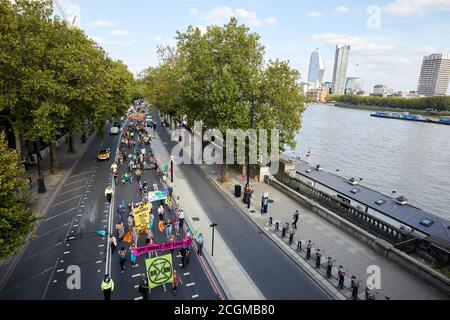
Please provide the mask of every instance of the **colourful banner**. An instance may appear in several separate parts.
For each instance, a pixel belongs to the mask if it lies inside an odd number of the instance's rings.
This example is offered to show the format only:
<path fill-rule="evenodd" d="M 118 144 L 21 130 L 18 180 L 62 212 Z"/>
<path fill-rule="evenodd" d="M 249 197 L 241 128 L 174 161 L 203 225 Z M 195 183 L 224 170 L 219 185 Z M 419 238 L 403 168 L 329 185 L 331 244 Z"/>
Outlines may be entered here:
<path fill-rule="evenodd" d="M 173 272 L 172 255 L 170 254 L 166 254 L 168 255 L 147 259 L 145 263 L 149 282 L 149 286 L 151 289 L 155 288 L 164 284 L 168 284 L 173 282 Z"/>
<path fill-rule="evenodd" d="M 153 202 L 167 199 L 168 195 L 167 196 L 167 192 L 161 191 L 155 191 L 151 192 L 148 192 L 148 198 L 150 202 Z"/>
<path fill-rule="evenodd" d="M 138 207 L 133 209 L 135 226 L 141 234 L 148 231 L 148 225 L 150 217 L 150 206 L 151 205 L 147 204 L 146 205 L 142 205 Z"/>
<path fill-rule="evenodd" d="M 186 240 L 180 241 L 176 241 L 163 244 L 153 244 L 145 247 L 135 248 L 133 250 L 133 254 L 137 257 L 144 254 L 157 251 L 164 251 L 174 249 L 176 249 L 188 246 L 192 246 L 193 241 L 192 239 L 188 239 Z"/>

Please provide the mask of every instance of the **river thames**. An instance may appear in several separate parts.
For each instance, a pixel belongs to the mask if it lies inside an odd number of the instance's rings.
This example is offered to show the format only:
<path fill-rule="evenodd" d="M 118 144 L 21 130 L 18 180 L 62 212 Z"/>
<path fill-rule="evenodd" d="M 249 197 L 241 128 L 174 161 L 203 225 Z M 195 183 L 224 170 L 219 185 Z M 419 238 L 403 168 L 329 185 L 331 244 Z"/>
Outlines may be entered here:
<path fill-rule="evenodd" d="M 311 150 L 310 164 L 315 165 L 320 164 L 327 171 L 335 173 L 346 178 L 363 178 L 362 185 L 369 187 L 388 195 L 392 195 L 392 191 L 396 191 L 396 196 L 403 195 L 409 199 L 409 203 L 430 212 L 450 220 L 450 126 L 442 125 L 376 118 L 370 116 L 373 111 L 342 108 L 329 105 L 320 105 L 313 104 L 308 106 L 303 115 L 303 126 L 296 138 L 298 144 L 295 151 L 287 151 L 288 154 L 299 156 L 304 160 L 309 149 Z"/>

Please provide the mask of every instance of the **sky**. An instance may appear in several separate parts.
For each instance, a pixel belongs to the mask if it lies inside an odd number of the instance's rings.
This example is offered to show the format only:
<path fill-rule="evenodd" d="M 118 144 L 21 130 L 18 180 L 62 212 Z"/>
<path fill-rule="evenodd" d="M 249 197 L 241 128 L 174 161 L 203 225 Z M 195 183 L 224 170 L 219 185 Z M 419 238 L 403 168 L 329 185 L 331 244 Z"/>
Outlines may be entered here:
<path fill-rule="evenodd" d="M 307 80 L 310 56 L 314 48 L 320 48 L 326 67 L 324 81 L 331 81 L 336 44 L 347 44 L 351 46 L 347 77 L 363 77 L 365 91 L 372 92 L 374 84 L 383 84 L 396 90 L 416 90 L 423 56 L 434 53 L 450 53 L 450 0 L 326 0 L 322 1 L 304 0 L 208 0 L 126 0 L 57 0 L 70 21 L 76 16 L 75 24 L 105 49 L 112 58 L 124 61 L 135 75 L 148 66 L 155 66 L 159 63 L 156 51 L 158 45 L 175 45 L 174 37 L 177 31 L 185 31 L 190 24 L 204 30 L 208 24 L 224 24 L 233 16 L 261 36 L 261 43 L 266 47 L 266 59 L 277 58 L 289 61 L 291 66 L 299 70 L 303 81 Z"/>

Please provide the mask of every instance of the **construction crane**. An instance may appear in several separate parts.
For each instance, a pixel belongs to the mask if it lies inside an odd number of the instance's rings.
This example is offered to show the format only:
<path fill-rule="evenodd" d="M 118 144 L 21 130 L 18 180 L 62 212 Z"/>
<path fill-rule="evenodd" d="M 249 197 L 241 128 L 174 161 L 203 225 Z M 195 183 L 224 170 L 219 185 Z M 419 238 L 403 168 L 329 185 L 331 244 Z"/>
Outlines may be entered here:
<path fill-rule="evenodd" d="M 75 27 L 76 26 L 75 24 L 77 16 L 75 15 L 72 21 L 70 22 L 68 19 L 63 7 L 60 2 L 59 0 L 53 0 L 53 2 L 56 7 L 66 23 L 71 27 Z"/>

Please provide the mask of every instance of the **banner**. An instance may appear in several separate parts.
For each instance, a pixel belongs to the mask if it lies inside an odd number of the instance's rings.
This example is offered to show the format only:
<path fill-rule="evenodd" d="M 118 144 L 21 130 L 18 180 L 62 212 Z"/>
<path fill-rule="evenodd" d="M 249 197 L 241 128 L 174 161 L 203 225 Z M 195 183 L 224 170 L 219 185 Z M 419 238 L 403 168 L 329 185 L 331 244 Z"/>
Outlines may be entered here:
<path fill-rule="evenodd" d="M 168 284 L 173 282 L 173 272 L 172 255 L 168 253 L 167 255 L 149 259 L 146 260 L 146 267 L 149 283 L 149 287 L 152 289 L 164 284 Z"/>
<path fill-rule="evenodd" d="M 154 244 L 147 246 L 133 249 L 133 254 L 137 257 L 144 254 L 157 251 L 164 251 L 174 249 L 176 249 L 188 246 L 192 246 L 193 240 L 194 239 L 185 239 L 187 240 L 179 241 L 175 241 L 163 244 Z"/>
<path fill-rule="evenodd" d="M 161 191 L 155 191 L 151 192 L 148 192 L 148 198 L 150 202 L 153 202 L 167 199 L 168 195 L 167 196 L 167 192 Z"/>
<path fill-rule="evenodd" d="M 160 233 L 163 233 L 165 228 L 164 225 L 164 224 L 161 220 L 158 222 L 158 226 Z"/>
<path fill-rule="evenodd" d="M 144 114 L 131 114 L 129 117 L 130 120 L 139 121 L 145 121 L 146 118 Z"/>
<path fill-rule="evenodd" d="M 130 231 L 124 236 L 123 240 L 124 242 L 131 243 L 132 238 L 131 231 Z"/>
<path fill-rule="evenodd" d="M 150 217 L 150 206 L 151 205 L 147 204 L 146 205 L 142 205 L 138 207 L 133 209 L 134 218 L 134 222 L 136 227 L 140 233 L 148 232 L 148 229 L 147 229 Z"/>

